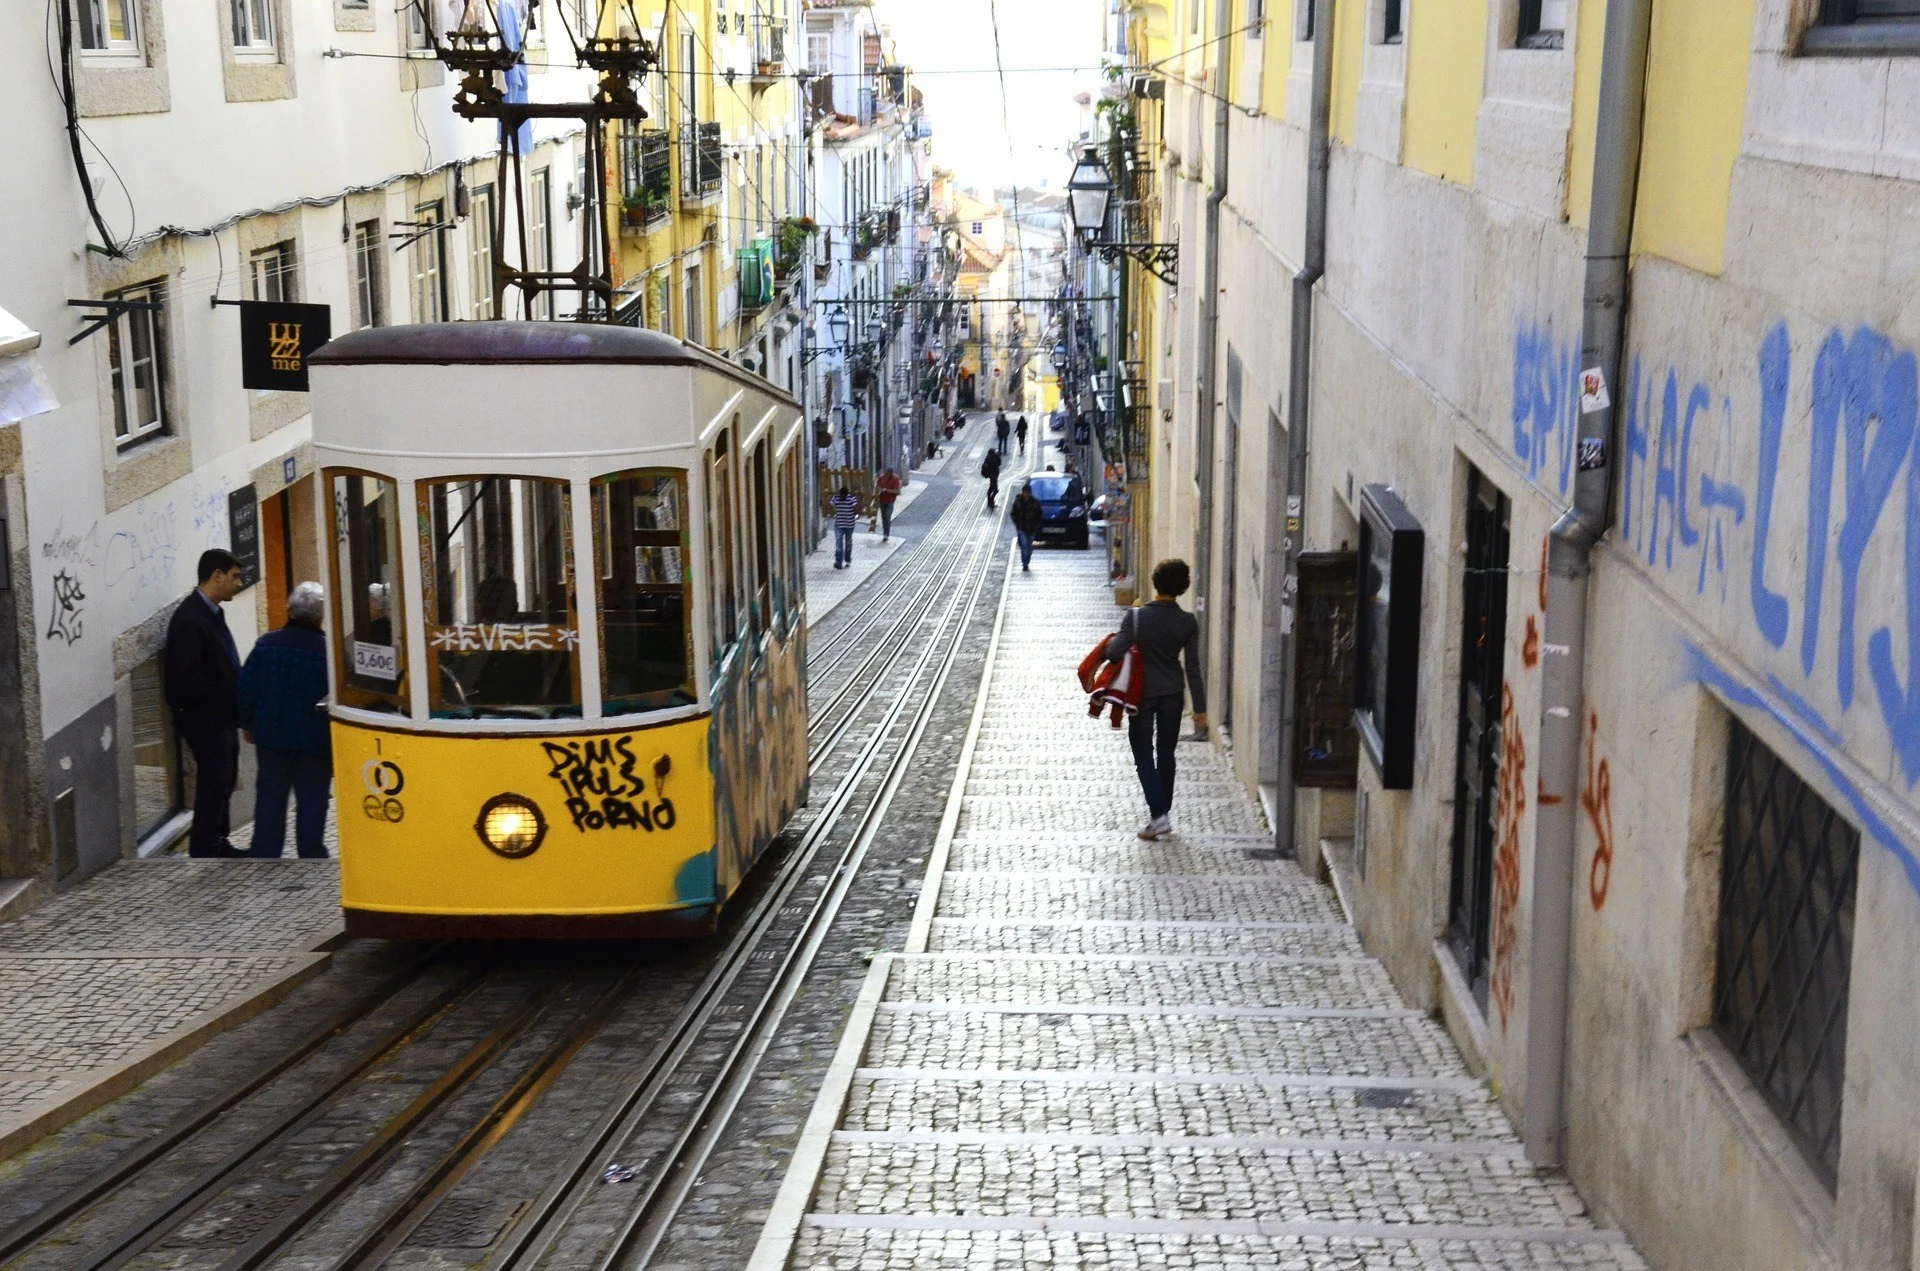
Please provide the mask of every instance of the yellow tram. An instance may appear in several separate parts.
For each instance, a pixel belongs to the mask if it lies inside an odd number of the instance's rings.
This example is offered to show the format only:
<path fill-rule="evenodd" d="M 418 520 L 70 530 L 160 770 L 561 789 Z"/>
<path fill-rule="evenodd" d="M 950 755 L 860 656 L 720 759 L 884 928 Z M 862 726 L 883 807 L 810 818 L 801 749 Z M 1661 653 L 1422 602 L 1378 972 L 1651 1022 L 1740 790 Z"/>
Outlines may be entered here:
<path fill-rule="evenodd" d="M 492 321 L 375 328 L 339 337 L 311 358 L 315 462 L 328 493 L 319 510 L 331 584 L 332 722 L 344 910 L 349 933 L 380 936 L 655 936 L 705 933 L 757 857 L 807 795 L 801 413 L 795 400 L 720 358 L 656 332 L 606 325 Z"/>

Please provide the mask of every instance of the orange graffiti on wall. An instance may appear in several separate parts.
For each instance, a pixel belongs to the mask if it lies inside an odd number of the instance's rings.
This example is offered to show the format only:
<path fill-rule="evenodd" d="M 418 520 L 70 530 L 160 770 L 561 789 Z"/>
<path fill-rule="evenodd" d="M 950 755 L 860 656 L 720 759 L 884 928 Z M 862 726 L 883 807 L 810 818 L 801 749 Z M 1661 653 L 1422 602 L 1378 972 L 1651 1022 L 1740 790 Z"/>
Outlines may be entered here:
<path fill-rule="evenodd" d="M 1595 832 L 1596 842 L 1589 878 L 1589 894 L 1592 907 L 1597 912 L 1604 906 L 1609 891 L 1614 853 L 1614 838 L 1611 805 L 1610 765 L 1607 759 L 1598 755 L 1598 713 L 1588 710 L 1586 783 L 1580 799 Z"/>
<path fill-rule="evenodd" d="M 1548 568 L 1551 533 L 1542 539 L 1541 558 L 1538 579 L 1538 606 L 1543 615 L 1548 606 Z"/>
<path fill-rule="evenodd" d="M 1520 833 L 1526 805 L 1525 788 L 1526 749 L 1511 687 L 1505 685 L 1502 698 L 1501 741 L 1495 815 L 1496 841 L 1493 874 L 1490 947 L 1489 997 L 1497 1012 L 1501 1028 L 1505 1030 L 1512 1005 L 1512 959 L 1516 942 L 1516 913 L 1521 890 Z"/>
<path fill-rule="evenodd" d="M 1540 653 L 1540 635 L 1535 616 L 1529 613 L 1525 623 L 1525 636 L 1521 651 L 1523 664 L 1526 670 L 1535 669 L 1539 663 Z"/>

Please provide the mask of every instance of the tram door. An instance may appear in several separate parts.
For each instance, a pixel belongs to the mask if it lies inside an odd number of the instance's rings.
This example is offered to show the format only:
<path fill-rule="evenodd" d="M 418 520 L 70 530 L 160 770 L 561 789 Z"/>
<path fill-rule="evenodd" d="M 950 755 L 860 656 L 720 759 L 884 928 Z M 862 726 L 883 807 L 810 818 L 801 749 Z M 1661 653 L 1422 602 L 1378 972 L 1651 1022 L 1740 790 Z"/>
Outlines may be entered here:
<path fill-rule="evenodd" d="M 1483 1011 L 1487 1005 L 1493 866 L 1495 851 L 1504 670 L 1503 659 L 1509 544 L 1510 503 L 1478 470 L 1470 472 L 1468 492 L 1455 812 L 1448 939 Z"/>

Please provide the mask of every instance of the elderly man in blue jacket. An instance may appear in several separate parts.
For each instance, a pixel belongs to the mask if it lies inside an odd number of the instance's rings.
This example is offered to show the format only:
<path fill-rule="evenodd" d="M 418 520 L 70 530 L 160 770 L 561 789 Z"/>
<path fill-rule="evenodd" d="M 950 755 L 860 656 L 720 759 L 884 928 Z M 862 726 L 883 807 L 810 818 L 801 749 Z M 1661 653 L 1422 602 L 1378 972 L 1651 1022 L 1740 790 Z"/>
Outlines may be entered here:
<path fill-rule="evenodd" d="M 239 718 L 247 739 L 257 747 L 258 777 L 251 857 L 279 858 L 283 853 L 289 793 L 297 797 L 296 842 L 300 858 L 325 858 L 324 833 L 331 777 L 331 752 L 325 701 L 328 691 L 327 653 L 323 625 L 325 590 L 315 582 L 302 582 L 287 599 L 287 625 L 258 639 L 240 675 Z"/>

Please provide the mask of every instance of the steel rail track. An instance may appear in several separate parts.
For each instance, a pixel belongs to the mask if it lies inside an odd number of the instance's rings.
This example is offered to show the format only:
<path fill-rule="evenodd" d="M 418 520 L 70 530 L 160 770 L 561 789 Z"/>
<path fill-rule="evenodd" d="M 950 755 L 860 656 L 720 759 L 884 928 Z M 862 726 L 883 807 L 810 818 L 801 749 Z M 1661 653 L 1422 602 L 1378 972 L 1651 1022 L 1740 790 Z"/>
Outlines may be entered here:
<path fill-rule="evenodd" d="M 820 815 L 810 824 L 722 960 L 684 1005 L 665 1038 L 656 1046 L 624 1097 L 600 1120 L 568 1168 L 514 1224 L 482 1265 L 489 1271 L 540 1267 L 591 1194 L 592 1183 L 645 1121 L 769 933 L 803 877 L 813 871 L 817 856 L 850 808 L 856 787 L 874 767 L 888 738 L 916 695 L 901 690 Z M 939 653 L 937 675 L 914 711 L 908 738 L 887 766 L 878 794 L 860 811 L 856 831 L 826 877 L 826 885 L 784 951 L 775 975 L 753 1004 L 723 1067 L 664 1160 L 652 1169 L 613 1248 L 597 1266 L 616 1267 L 644 1218 L 654 1214 L 678 1174 L 690 1185 L 697 1169 L 685 1170 L 698 1131 L 717 1128 L 715 1096 L 731 1073 L 739 1087 L 752 1068 L 742 1066 L 747 1040 L 768 1037 L 830 927 L 887 804 L 903 779 L 938 700 L 938 691 L 964 644 L 965 631 L 997 549 L 1004 511 L 976 530 L 966 555 L 977 576 L 972 592 L 953 590 L 940 627 L 952 626 L 944 653 L 931 638 L 908 672 L 909 689 Z M 880 691 L 880 678 L 868 688 L 869 699 Z M 737 1091 L 724 1104 L 729 1112 L 738 1102 Z M 684 1189 L 674 1190 L 673 1208 L 684 1198 Z M 764 1039 L 751 1051 L 756 1064 Z"/>
<path fill-rule="evenodd" d="M 603 1265 L 615 1266 L 648 1221 L 648 1254 L 686 1192 L 832 924 L 880 820 L 919 745 L 995 557 L 1004 510 L 983 524 L 957 512 L 957 499 L 921 546 L 942 550 L 924 571 L 899 571 L 854 617 L 889 606 L 895 621 L 829 703 L 837 708 L 860 687 L 859 697 L 809 759 L 816 773 L 910 651 L 896 636 L 933 616 L 943 594 L 949 601 L 886 713 L 718 962 L 682 1010 L 627 1095 L 601 1121 L 556 1184 L 509 1229 L 491 1266 L 531 1266 L 542 1259 L 586 1195 L 599 1158 L 634 1134 L 735 987 L 836 829 L 856 810 L 856 828 L 742 1028 L 717 1080 L 706 1090 Z M 87 1254 L 89 1271 L 114 1271 L 153 1247 L 228 1190 L 248 1163 L 318 1120 L 359 1079 L 476 991 L 484 975 L 475 971 L 416 1010 L 223 1158 Z M 352 1245 L 329 1265 L 340 1270 L 383 1264 L 488 1150 L 503 1137 L 637 988 L 632 969 L 531 1062 L 423 1176 L 363 1227 Z M 407 1137 L 497 1063 L 551 1006 L 568 981 L 563 973 L 539 988 L 346 1158 L 221 1265 L 221 1271 L 251 1271 L 271 1260 L 360 1182 L 382 1167 Z M 0 1263 L 18 1255 L 140 1174 L 426 974 L 446 949 L 444 944 L 355 1001 L 243 1084 L 213 1099 L 0 1237 Z M 857 811 L 855 790 L 873 769 L 939 647 L 940 632 L 949 632 L 930 690 L 920 696 L 906 738 L 883 772 L 878 794 Z"/>

